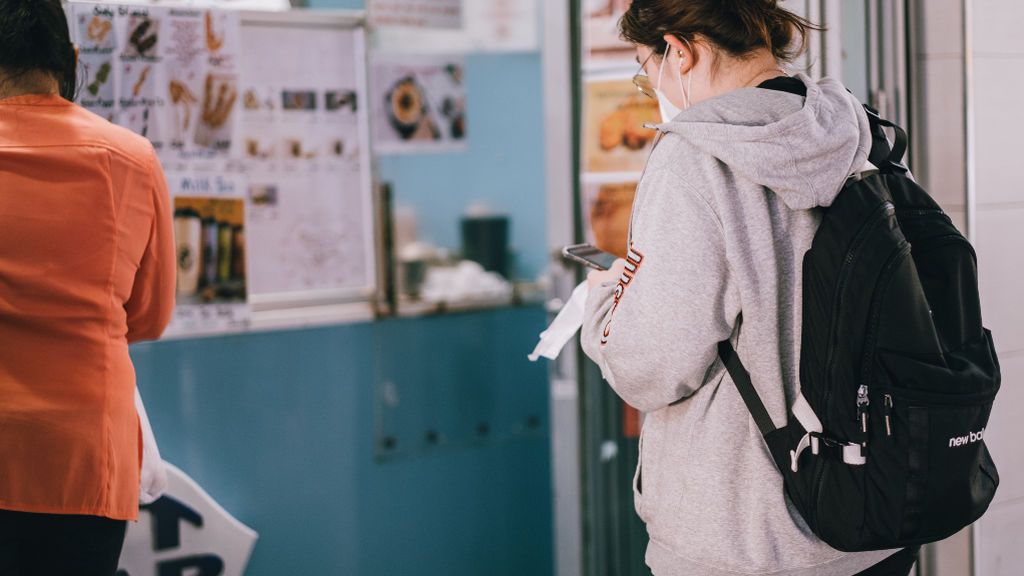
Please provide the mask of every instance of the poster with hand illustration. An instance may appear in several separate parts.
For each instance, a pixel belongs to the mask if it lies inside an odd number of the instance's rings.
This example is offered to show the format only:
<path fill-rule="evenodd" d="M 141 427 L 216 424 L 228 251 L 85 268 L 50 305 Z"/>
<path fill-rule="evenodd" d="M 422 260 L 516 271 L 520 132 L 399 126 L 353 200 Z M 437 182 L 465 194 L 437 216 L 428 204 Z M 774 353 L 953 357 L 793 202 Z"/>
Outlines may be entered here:
<path fill-rule="evenodd" d="M 467 135 L 465 75 L 465 59 L 461 56 L 379 56 L 374 65 L 373 111 L 376 150 L 383 154 L 438 152 L 465 150 Z"/>

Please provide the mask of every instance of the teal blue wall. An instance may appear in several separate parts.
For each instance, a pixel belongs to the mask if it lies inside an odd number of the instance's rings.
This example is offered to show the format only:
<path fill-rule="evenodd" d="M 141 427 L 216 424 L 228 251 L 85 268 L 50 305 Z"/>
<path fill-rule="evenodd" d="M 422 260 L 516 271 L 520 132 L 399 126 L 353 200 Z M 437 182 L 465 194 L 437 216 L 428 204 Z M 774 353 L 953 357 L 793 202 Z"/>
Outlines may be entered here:
<path fill-rule="evenodd" d="M 544 311 L 536 307 L 414 320 L 395 320 L 345 327 L 148 344 L 133 348 L 139 381 L 164 458 L 191 474 L 224 507 L 261 534 L 248 574 L 252 576 L 313 575 L 419 576 L 431 573 L 452 576 L 550 574 L 552 564 L 551 499 L 546 375 L 543 366 L 526 363 L 524 353 L 544 324 Z M 392 381 L 400 391 L 399 403 L 415 412 L 412 416 L 390 421 L 386 432 L 397 437 L 395 456 L 377 454 L 381 430 L 376 383 Z M 489 424 L 489 434 L 472 439 L 458 438 L 460 423 L 474 429 L 480 421 Z M 426 428 L 438 429 L 443 440 L 435 447 L 423 440 Z M 447 402 L 426 402 L 427 397 L 445 398 Z"/>
<path fill-rule="evenodd" d="M 147 344 L 132 348 L 142 392 L 164 457 L 190 474 L 229 511 L 260 534 L 248 575 L 487 576 L 551 575 L 553 562 L 547 381 L 544 367 L 524 360 L 546 322 L 542 308 L 531 307 L 420 319 L 406 319 L 317 329 Z M 394 183 L 397 200 L 418 209 L 422 236 L 451 249 L 458 249 L 457 221 L 466 203 L 482 199 L 512 216 L 517 277 L 534 278 L 545 263 L 542 113 L 539 54 L 470 56 L 467 64 L 470 148 L 466 153 L 381 159 L 379 177 Z M 312 2 L 316 8 L 362 8 L 362 1 Z M 425 435 L 432 429 L 439 440 L 435 446 Z M 393 451 L 384 449 L 385 437 L 394 443 Z"/>

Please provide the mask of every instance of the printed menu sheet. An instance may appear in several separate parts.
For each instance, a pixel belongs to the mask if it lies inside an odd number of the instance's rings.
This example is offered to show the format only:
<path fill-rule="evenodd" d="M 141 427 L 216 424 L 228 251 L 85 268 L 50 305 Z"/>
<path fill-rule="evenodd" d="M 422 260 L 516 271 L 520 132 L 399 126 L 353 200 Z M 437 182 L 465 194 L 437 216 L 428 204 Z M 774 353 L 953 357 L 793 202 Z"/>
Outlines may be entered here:
<path fill-rule="evenodd" d="M 240 12 L 193 7 L 75 3 L 71 5 L 72 31 L 81 51 L 82 86 L 78 101 L 83 107 L 150 140 L 164 167 L 173 199 L 178 250 L 178 308 L 170 331 L 181 334 L 227 331 L 248 327 L 256 305 L 323 304 L 363 300 L 371 296 L 376 280 L 364 38 L 362 28 L 309 26 L 262 17 L 255 25 L 243 25 Z"/>

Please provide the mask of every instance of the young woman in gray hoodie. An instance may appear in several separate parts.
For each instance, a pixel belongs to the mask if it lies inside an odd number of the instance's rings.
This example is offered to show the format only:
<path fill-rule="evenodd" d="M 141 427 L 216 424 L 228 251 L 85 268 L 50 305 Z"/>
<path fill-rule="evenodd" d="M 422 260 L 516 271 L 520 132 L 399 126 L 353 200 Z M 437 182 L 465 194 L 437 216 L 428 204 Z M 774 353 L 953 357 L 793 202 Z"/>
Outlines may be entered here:
<path fill-rule="evenodd" d="M 635 505 L 651 536 L 646 559 L 655 576 L 810 576 L 907 575 L 917 550 L 845 553 L 834 550 L 814 536 L 784 495 L 781 477 L 738 392 L 717 357 L 717 342 L 732 338 L 777 427 L 786 424 L 786 408 L 798 394 L 801 321 L 801 265 L 820 221 L 820 207 L 830 206 L 848 176 L 865 166 L 871 143 L 867 118 L 860 104 L 839 82 L 787 76 L 781 67 L 802 52 L 805 36 L 814 26 L 770 0 L 634 0 L 621 23 L 623 37 L 635 43 L 642 70 L 636 80 L 639 89 L 660 101 L 664 122 L 638 189 L 631 225 L 628 259 L 606 272 L 592 273 L 582 338 L 585 353 L 599 365 L 606 380 L 626 402 L 646 413 L 635 483 Z"/>

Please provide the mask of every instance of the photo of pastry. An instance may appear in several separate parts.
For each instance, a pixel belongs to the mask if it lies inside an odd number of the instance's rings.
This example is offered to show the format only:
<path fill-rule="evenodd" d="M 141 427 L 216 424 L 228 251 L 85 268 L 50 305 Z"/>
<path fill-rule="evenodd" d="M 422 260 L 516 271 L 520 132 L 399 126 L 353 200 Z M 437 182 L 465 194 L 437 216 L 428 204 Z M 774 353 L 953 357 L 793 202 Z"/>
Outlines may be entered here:
<path fill-rule="evenodd" d="M 346 110 L 354 114 L 358 111 L 357 93 L 353 90 L 346 90 L 344 91 L 327 91 L 325 94 L 325 109 L 329 112 L 333 112 Z"/>
<path fill-rule="evenodd" d="M 79 38 L 85 39 L 82 43 L 82 49 L 87 52 L 92 51 L 106 51 L 114 48 L 114 39 L 113 12 L 108 10 L 96 9 L 77 13 L 77 17 L 79 34 Z"/>
<path fill-rule="evenodd" d="M 282 92 L 282 108 L 285 110 L 290 110 L 313 111 L 317 109 L 317 93 L 314 91 L 304 91 L 286 90 Z"/>
<path fill-rule="evenodd" d="M 238 99 L 237 84 L 237 79 L 236 75 L 208 73 L 203 84 L 203 92 L 200 117 L 195 136 L 195 143 L 203 147 L 224 150 L 230 148 L 230 122 Z"/>
<path fill-rule="evenodd" d="M 157 52 L 157 46 L 159 35 L 159 19 L 147 16 L 130 16 L 128 30 L 128 41 L 125 47 L 125 56 L 132 57 L 136 56 L 147 58 L 155 57 Z"/>
<path fill-rule="evenodd" d="M 655 130 L 645 128 L 645 124 L 654 124 L 660 122 L 660 114 L 657 101 L 638 93 L 630 79 L 588 82 L 585 87 L 584 126 L 585 172 L 641 172 L 656 134 Z"/>
<path fill-rule="evenodd" d="M 223 30 L 219 32 L 216 29 L 215 17 L 214 12 L 207 10 L 204 18 L 205 40 L 207 50 L 211 53 L 219 52 L 224 47 L 226 33 Z"/>
<path fill-rule="evenodd" d="M 143 92 L 144 87 L 147 85 L 152 69 L 152 65 L 144 66 L 132 86 L 132 98 L 139 98 Z"/>
<path fill-rule="evenodd" d="M 86 77 L 86 92 L 92 96 L 105 100 L 109 100 L 113 98 L 113 85 L 111 81 L 112 66 L 111 61 L 103 61 L 93 70 L 92 62 L 84 62 Z"/>
<path fill-rule="evenodd" d="M 252 185 L 249 189 L 249 196 L 251 203 L 255 206 L 265 207 L 266 206 L 276 206 L 278 202 L 278 190 L 277 186 L 271 185 Z"/>
<path fill-rule="evenodd" d="M 288 159 L 293 160 L 312 160 L 318 157 L 319 155 L 315 145 L 305 141 L 301 138 L 292 136 L 284 138 L 283 143 L 284 156 Z"/>
<path fill-rule="evenodd" d="M 581 204 L 583 209 L 584 227 L 587 242 L 602 250 L 625 258 L 628 244 L 628 235 L 637 182 L 630 181 L 621 183 L 584 183 L 582 190 L 584 196 Z"/>
<path fill-rule="evenodd" d="M 182 79 L 172 79 L 168 86 L 168 94 L 173 112 L 173 123 L 172 138 L 175 143 L 180 144 L 186 141 L 187 135 L 194 126 L 194 120 L 197 115 L 196 110 L 198 99 L 194 92 Z"/>

